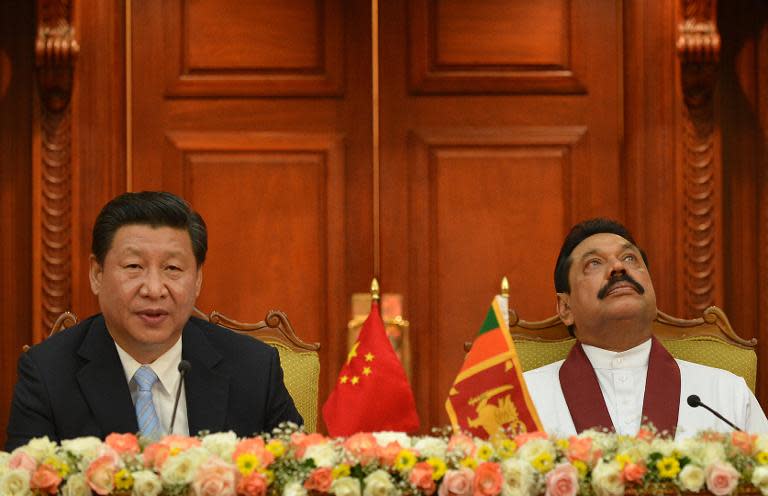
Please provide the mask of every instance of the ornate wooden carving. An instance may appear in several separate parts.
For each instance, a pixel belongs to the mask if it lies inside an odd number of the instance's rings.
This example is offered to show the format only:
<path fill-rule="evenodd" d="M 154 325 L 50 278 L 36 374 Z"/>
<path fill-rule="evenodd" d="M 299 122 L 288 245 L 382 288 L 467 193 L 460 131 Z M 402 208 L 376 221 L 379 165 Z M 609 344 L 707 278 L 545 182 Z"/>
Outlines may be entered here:
<path fill-rule="evenodd" d="M 721 160 L 719 156 L 719 139 L 714 120 L 714 93 L 720 49 L 720 38 L 716 24 L 716 0 L 682 0 L 683 21 L 678 28 L 677 52 L 681 62 L 681 79 L 684 104 L 683 115 L 683 158 L 685 238 L 685 304 L 687 313 L 699 314 L 713 304 L 722 291 L 722 277 L 718 254 L 721 232 L 719 222 L 720 216 Z"/>
<path fill-rule="evenodd" d="M 58 316 L 69 308 L 71 297 L 71 124 L 70 101 L 75 61 L 80 50 L 71 23 L 73 6 L 70 0 L 38 0 L 37 35 L 35 50 L 38 86 L 40 93 L 40 137 L 41 141 L 40 162 L 36 164 L 39 184 L 35 192 L 39 235 L 38 240 L 39 266 L 36 300 L 41 317 L 35 324 L 34 338 L 39 339 L 54 323 Z"/>

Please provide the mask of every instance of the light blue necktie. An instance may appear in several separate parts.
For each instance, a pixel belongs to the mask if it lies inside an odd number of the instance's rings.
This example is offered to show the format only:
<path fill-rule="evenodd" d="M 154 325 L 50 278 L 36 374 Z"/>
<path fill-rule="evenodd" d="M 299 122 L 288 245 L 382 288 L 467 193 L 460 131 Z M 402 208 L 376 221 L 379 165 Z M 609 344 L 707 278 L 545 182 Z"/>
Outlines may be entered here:
<path fill-rule="evenodd" d="M 152 386 L 158 381 L 158 377 L 150 367 L 143 365 L 136 372 L 132 378 L 138 387 L 138 392 L 135 403 L 135 407 L 140 435 L 147 437 L 159 437 L 160 433 L 160 424 L 153 401 Z"/>

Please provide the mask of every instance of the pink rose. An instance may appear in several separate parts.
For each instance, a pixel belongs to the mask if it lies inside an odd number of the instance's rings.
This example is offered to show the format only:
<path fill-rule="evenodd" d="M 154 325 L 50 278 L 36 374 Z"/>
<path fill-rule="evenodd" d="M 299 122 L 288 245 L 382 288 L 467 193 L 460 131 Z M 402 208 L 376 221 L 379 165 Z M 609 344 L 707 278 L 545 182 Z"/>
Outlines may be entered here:
<path fill-rule="evenodd" d="M 201 444 L 200 438 L 178 435 L 166 435 L 160 440 L 160 444 L 168 446 L 171 451 L 176 452 L 185 451 L 190 448 L 200 446 Z"/>
<path fill-rule="evenodd" d="M 492 462 L 484 462 L 475 468 L 474 491 L 474 496 L 494 496 L 500 493 L 502 488 L 503 478 L 499 464 Z"/>
<path fill-rule="evenodd" d="M 329 492 L 331 485 L 333 481 L 332 470 L 326 467 L 317 468 L 312 471 L 303 486 L 308 490 L 313 490 L 325 493 Z"/>
<path fill-rule="evenodd" d="M 146 447 L 143 453 L 143 463 L 146 468 L 152 468 L 156 470 L 160 470 L 167 459 L 170 455 L 170 448 L 166 445 L 159 443 L 153 443 Z"/>
<path fill-rule="evenodd" d="M 8 467 L 11 469 L 22 469 L 30 473 L 30 477 L 34 473 L 37 468 L 37 461 L 32 457 L 25 452 L 20 450 L 19 450 L 12 454 L 8 461 Z"/>
<path fill-rule="evenodd" d="M 464 468 L 457 470 L 448 470 L 445 474 L 441 485 L 438 492 L 438 496 L 470 496 L 473 491 L 474 472 L 468 468 Z"/>
<path fill-rule="evenodd" d="M 641 481 L 647 470 L 646 466 L 642 463 L 635 463 L 629 462 L 624 465 L 622 472 L 622 476 L 625 482 L 637 482 Z"/>
<path fill-rule="evenodd" d="M 577 492 L 579 487 L 578 482 L 578 472 L 575 467 L 568 463 L 561 463 L 556 466 L 546 474 L 546 496 L 574 496 Z"/>
<path fill-rule="evenodd" d="M 420 462 L 415 464 L 409 476 L 409 481 L 415 486 L 424 492 L 424 494 L 429 495 L 433 494 L 436 489 L 436 485 L 433 479 L 433 468 L 428 462 Z"/>
<path fill-rule="evenodd" d="M 254 471 L 249 475 L 240 479 L 237 485 L 237 494 L 243 496 L 265 496 L 267 489 L 267 483 L 265 477 L 260 473 Z"/>
<path fill-rule="evenodd" d="M 107 495 L 114 489 L 114 475 L 116 471 L 112 458 L 108 456 L 102 456 L 91 462 L 86 471 L 86 480 L 88 484 L 95 493 L 102 496 Z"/>
<path fill-rule="evenodd" d="M 140 453 L 140 447 L 136 435 L 129 433 L 124 434 L 112 433 L 105 438 L 105 443 L 119 454 L 122 455 L 129 454 L 134 455 Z"/>
<path fill-rule="evenodd" d="M 708 490 L 716 496 L 725 496 L 733 492 L 737 485 L 740 475 L 738 471 L 728 462 L 716 461 L 706 468 L 706 485 Z"/>
<path fill-rule="evenodd" d="M 370 432 L 360 432 L 351 436 L 344 441 L 344 448 L 362 464 L 365 465 L 375 460 L 377 456 L 377 452 L 379 447 L 375 438 Z"/>
<path fill-rule="evenodd" d="M 568 441 L 567 458 L 572 461 L 577 460 L 587 463 L 591 463 L 593 460 L 593 455 L 591 451 L 592 445 L 592 438 L 579 438 L 575 436 L 571 436 Z"/>
<path fill-rule="evenodd" d="M 62 480 L 57 471 L 45 464 L 39 466 L 32 476 L 30 482 L 30 487 L 44 493 L 47 493 L 53 495 L 57 494 L 59 486 Z"/>
<path fill-rule="evenodd" d="M 295 448 L 297 457 L 299 459 L 303 458 L 305 452 L 308 447 L 317 444 L 321 444 L 327 441 L 324 435 L 317 433 L 308 434 L 298 432 L 291 435 L 291 442 Z"/>
<path fill-rule="evenodd" d="M 387 467 L 391 467 L 393 464 L 397 456 L 403 448 L 397 441 L 393 441 L 385 446 L 378 448 L 378 456 L 381 464 Z"/>
<path fill-rule="evenodd" d="M 455 433 L 450 438 L 447 446 L 448 451 L 459 451 L 465 456 L 470 456 L 474 455 L 476 448 L 473 438 L 463 433 Z"/>
<path fill-rule="evenodd" d="M 232 456 L 233 461 L 236 461 L 243 454 L 247 453 L 252 454 L 258 457 L 260 461 L 261 467 L 268 467 L 274 460 L 274 455 L 266 449 L 264 440 L 260 437 L 243 439 L 236 446 Z"/>
<path fill-rule="evenodd" d="M 218 458 L 213 457 L 202 464 L 198 469 L 192 484 L 194 491 L 197 496 L 235 496 L 235 466 L 226 463 Z"/>
<path fill-rule="evenodd" d="M 533 431 L 535 432 L 522 433 L 515 436 L 514 440 L 518 448 L 523 446 L 526 443 L 531 440 L 538 439 L 548 439 L 547 433 L 540 431 Z"/>

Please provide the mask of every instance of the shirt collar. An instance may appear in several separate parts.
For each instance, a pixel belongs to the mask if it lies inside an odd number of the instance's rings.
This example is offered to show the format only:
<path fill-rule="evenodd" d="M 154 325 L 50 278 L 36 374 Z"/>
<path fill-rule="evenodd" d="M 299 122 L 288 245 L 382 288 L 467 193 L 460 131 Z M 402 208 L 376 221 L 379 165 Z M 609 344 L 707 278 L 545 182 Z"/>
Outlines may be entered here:
<path fill-rule="evenodd" d="M 178 366 L 182 356 L 182 340 L 180 337 L 175 344 L 167 351 L 153 362 L 147 365 L 153 370 L 158 377 L 160 385 L 169 393 L 173 391 L 179 375 Z M 123 349 L 115 342 L 118 354 L 122 364 L 127 381 L 130 384 L 135 373 L 142 365 Z"/>
<path fill-rule="evenodd" d="M 589 345 L 582 344 L 584 351 L 592 365 L 596 369 L 611 369 L 632 368 L 647 367 L 652 343 L 650 338 L 637 346 L 621 352 L 616 352 Z"/>

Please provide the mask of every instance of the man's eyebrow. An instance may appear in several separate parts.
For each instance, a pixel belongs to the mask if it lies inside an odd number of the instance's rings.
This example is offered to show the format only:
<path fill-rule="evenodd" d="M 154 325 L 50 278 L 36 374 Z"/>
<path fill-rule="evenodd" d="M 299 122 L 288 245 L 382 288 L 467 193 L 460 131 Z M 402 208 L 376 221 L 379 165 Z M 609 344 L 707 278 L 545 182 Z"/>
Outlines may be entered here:
<path fill-rule="evenodd" d="M 580 258 L 580 260 L 584 260 L 584 259 L 589 257 L 593 255 L 598 255 L 599 253 L 600 252 L 596 249 L 592 249 L 584 253 Z"/>

